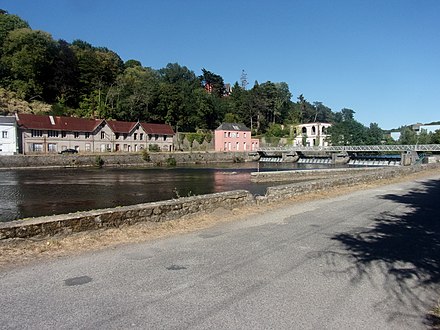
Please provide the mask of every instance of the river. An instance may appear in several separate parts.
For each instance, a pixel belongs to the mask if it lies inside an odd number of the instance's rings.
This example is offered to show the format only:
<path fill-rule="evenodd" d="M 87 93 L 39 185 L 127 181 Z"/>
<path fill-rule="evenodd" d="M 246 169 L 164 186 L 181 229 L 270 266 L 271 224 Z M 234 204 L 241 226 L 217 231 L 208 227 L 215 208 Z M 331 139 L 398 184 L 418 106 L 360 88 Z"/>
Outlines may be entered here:
<path fill-rule="evenodd" d="M 321 168 L 328 168 L 328 165 L 284 164 L 260 164 L 254 162 L 237 164 L 214 164 L 202 166 L 198 166 L 147 168 L 101 168 L 24 169 L 0 170 L 0 222 L 8 222 L 16 219 L 112 207 L 164 200 L 181 197 L 244 189 L 256 195 L 264 195 L 270 183 L 254 183 L 250 181 L 250 173 L 257 171 Z"/>

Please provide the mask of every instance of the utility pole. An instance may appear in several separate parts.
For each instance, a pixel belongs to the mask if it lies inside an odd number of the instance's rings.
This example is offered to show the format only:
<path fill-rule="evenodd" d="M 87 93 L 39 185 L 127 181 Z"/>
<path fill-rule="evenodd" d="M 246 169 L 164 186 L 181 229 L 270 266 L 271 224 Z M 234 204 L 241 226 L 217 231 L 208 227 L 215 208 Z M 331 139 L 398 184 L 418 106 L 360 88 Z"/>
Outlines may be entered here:
<path fill-rule="evenodd" d="M 241 83 L 241 87 L 245 90 L 246 90 L 246 86 L 248 85 L 247 76 L 246 72 L 244 71 L 246 70 L 242 70 L 241 76 L 240 79 Z"/>

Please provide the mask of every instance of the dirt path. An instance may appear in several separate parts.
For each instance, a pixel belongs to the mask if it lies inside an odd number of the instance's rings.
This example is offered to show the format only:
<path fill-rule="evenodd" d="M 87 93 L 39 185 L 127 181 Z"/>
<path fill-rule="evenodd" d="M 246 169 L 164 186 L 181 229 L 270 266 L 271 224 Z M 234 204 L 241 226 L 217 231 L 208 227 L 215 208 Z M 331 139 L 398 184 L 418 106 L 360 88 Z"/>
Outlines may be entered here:
<path fill-rule="evenodd" d="M 83 232 L 65 237 L 53 237 L 45 239 L 16 239 L 0 241 L 0 269 L 15 267 L 40 260 L 66 256 L 113 247 L 118 245 L 135 243 L 195 231 L 213 226 L 220 223 L 231 221 L 236 221 L 280 207 L 287 203 L 307 201 L 338 196 L 362 189 L 366 189 L 398 182 L 414 180 L 427 177 L 439 173 L 439 169 L 431 169 L 394 179 L 376 181 L 369 184 L 361 184 L 349 187 L 338 187 L 325 192 L 311 193 L 290 199 L 263 206 L 252 206 L 231 210 L 219 209 L 208 214 L 201 214 L 163 223 L 140 223 L 132 226 L 88 232 Z"/>

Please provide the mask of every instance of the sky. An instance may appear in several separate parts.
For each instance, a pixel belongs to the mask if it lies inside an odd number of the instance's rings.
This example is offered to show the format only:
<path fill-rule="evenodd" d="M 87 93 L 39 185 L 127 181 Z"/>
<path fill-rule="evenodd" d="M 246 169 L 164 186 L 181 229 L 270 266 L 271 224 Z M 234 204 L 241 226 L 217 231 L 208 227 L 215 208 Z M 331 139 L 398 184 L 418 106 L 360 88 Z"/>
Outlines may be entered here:
<path fill-rule="evenodd" d="M 202 67 L 223 77 L 224 81 L 233 84 L 239 80 L 243 69 L 246 73 L 250 89 L 256 82 L 287 82 L 295 102 L 301 93 L 309 102 L 321 102 L 336 112 L 346 107 L 355 111 L 355 119 L 367 126 L 374 121 L 384 130 L 419 122 L 426 123 L 440 120 L 440 0 L 224 0 L 220 1 L 176 0 L 0 0 L 0 8 L 17 15 L 28 22 L 32 29 L 49 32 L 54 38 L 69 41 L 80 39 L 98 47 L 106 47 L 114 51 L 125 61 L 131 59 L 139 60 L 143 66 L 159 69 L 170 63 L 177 63 L 190 69 L 200 76 Z"/>

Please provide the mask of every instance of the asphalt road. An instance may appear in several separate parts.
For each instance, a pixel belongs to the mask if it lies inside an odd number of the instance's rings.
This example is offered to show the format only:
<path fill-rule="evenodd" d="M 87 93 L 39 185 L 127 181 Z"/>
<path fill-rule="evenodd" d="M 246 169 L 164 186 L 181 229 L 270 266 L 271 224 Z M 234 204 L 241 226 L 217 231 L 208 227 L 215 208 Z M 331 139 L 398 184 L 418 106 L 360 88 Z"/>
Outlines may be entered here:
<path fill-rule="evenodd" d="M 440 174 L 423 180 L 385 186 L 328 199 L 298 203 L 241 221 L 225 223 L 209 229 L 134 245 L 128 245 L 88 254 L 32 264 L 0 273 L 0 329 L 301 329 L 426 329 L 425 313 L 440 299 Z"/>

